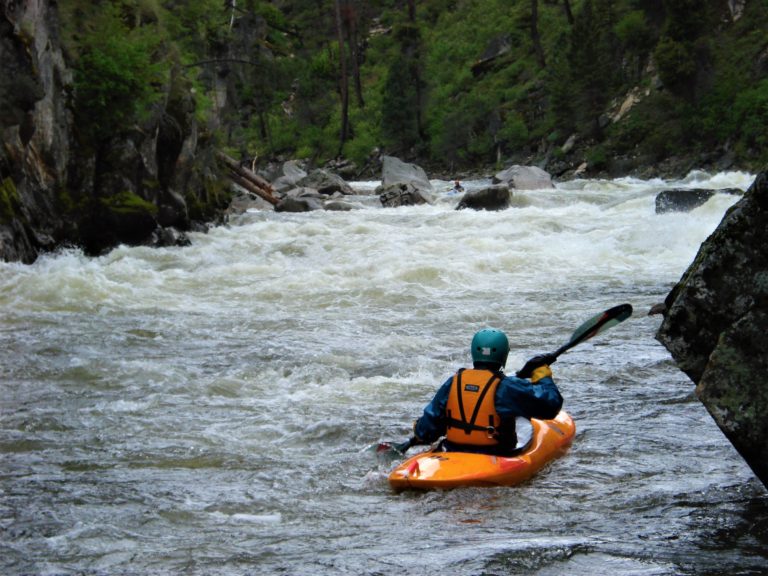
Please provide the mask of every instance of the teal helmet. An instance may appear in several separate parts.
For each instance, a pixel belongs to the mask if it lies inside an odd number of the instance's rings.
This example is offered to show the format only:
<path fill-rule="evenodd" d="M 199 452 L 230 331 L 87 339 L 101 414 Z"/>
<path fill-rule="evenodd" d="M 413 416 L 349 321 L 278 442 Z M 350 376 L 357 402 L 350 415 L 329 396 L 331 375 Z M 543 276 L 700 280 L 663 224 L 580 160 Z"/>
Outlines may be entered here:
<path fill-rule="evenodd" d="M 477 332 L 472 339 L 471 348 L 472 359 L 475 364 L 479 362 L 497 364 L 501 367 L 505 365 L 510 348 L 508 339 L 504 332 L 494 329 L 484 329 Z"/>

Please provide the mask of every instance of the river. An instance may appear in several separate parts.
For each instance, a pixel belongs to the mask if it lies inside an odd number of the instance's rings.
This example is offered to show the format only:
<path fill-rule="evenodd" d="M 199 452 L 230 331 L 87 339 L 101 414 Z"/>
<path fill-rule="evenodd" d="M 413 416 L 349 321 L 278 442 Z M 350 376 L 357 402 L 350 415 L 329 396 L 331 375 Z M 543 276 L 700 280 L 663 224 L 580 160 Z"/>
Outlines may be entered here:
<path fill-rule="evenodd" d="M 502 212 L 454 211 L 457 198 L 442 194 L 435 205 L 382 210 L 374 197 L 357 199 L 365 208 L 349 212 L 280 213 L 250 212 L 206 234 L 192 234 L 189 248 L 122 247 L 93 260 L 74 249 L 43 257 L 32 265 L 0 264 L 0 572 L 4 575 L 391 575 L 562 575 L 569 574 L 662 575 L 765 574 L 768 569 L 768 495 L 693 395 L 693 386 L 653 338 L 661 317 L 646 315 L 651 306 L 663 300 L 736 197 L 720 193 L 692 212 L 655 215 L 654 195 L 664 187 L 748 188 L 752 175 L 735 172 L 712 175 L 694 172 L 682 181 L 578 180 L 558 184 L 555 190 L 517 192 L 511 208 Z M 532 355 L 556 349 L 586 318 L 623 301 L 634 305 L 634 317 L 561 356 L 552 369 L 578 429 L 571 451 L 523 486 L 396 494 L 385 480 L 394 463 L 378 461 L 368 448 L 380 440 L 402 441 L 441 381 L 469 360 L 468 344 L 475 331 L 488 325 L 508 332 L 512 344 L 508 372 Z"/>

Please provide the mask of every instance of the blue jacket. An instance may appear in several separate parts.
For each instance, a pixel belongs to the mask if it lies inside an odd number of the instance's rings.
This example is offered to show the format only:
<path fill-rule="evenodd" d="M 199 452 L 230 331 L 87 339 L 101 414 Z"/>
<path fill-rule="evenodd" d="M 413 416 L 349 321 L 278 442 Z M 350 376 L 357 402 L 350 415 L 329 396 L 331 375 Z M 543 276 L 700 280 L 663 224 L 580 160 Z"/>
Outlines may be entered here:
<path fill-rule="evenodd" d="M 559 412 L 563 403 L 563 398 L 551 377 L 544 377 L 534 384 L 529 379 L 521 379 L 514 376 L 505 375 L 495 391 L 495 408 L 500 418 L 514 430 L 514 421 L 516 417 L 547 419 L 554 418 Z M 416 422 L 414 426 L 415 435 L 425 443 L 432 443 L 446 433 L 445 412 L 449 391 L 453 381 L 452 375 L 441 386 L 430 403 L 425 407 L 422 415 Z"/>

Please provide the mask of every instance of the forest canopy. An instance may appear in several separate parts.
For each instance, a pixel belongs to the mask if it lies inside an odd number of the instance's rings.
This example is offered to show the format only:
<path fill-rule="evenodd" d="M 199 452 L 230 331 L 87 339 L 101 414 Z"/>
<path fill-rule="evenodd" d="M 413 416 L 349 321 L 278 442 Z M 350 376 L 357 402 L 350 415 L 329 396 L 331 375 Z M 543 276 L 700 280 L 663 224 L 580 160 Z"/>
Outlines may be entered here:
<path fill-rule="evenodd" d="M 768 6 L 765 2 L 698 0 L 284 0 L 101 0 L 62 0 L 61 6 L 67 55 L 75 76 L 73 109 L 83 120 L 83 138 L 98 146 L 99 134 L 129 131 L 149 117 L 167 94 L 172 75 L 182 77 L 195 101 L 196 116 L 221 146 L 237 156 L 265 158 L 305 158 L 317 163 L 342 156 L 363 165 L 374 149 L 453 170 L 492 165 L 510 158 L 563 158 L 575 138 L 584 157 L 597 167 L 611 157 L 638 156 L 652 163 L 677 154 L 707 154 L 728 150 L 746 165 L 764 165 L 768 157 L 768 49 Z"/>

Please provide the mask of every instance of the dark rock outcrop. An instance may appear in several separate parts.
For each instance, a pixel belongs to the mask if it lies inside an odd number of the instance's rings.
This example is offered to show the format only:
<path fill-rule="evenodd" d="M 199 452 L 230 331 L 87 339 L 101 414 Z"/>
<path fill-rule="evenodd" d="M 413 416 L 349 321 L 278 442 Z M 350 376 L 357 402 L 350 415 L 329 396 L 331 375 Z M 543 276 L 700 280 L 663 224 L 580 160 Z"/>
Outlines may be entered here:
<path fill-rule="evenodd" d="M 396 184 L 378 189 L 380 199 L 382 206 L 387 207 L 410 206 L 431 203 L 431 197 L 427 197 L 423 191 L 415 187 L 411 184 Z"/>
<path fill-rule="evenodd" d="M 73 110 L 77 109 L 77 95 L 62 49 L 57 3 L 41 2 L 28 3 L 6 2 L 0 12 L 0 59 L 3 68 L 0 85 L 0 260 L 33 262 L 40 253 L 65 245 L 79 245 L 89 254 L 100 254 L 121 243 L 163 245 L 176 240 L 182 245 L 188 242 L 184 235 L 170 229 L 189 230 L 195 221 L 214 220 L 225 207 L 231 194 L 217 167 L 211 141 L 199 133 L 195 113 L 195 103 L 190 85 L 178 65 L 163 88 L 163 98 L 142 125 L 124 126 L 113 132 L 94 135 L 86 130 L 87 109 L 76 120 Z"/>
<path fill-rule="evenodd" d="M 741 195 L 743 191 L 739 189 L 733 188 L 717 190 L 696 188 L 692 189 L 675 189 L 665 190 L 657 194 L 655 201 L 655 212 L 659 214 L 676 211 L 690 211 L 704 204 L 717 193 Z"/>
<path fill-rule="evenodd" d="M 696 394 L 728 438 L 764 484 L 768 487 L 768 389 L 765 385 L 765 375 L 768 371 L 768 273 L 768 172 L 762 172 L 756 179 L 744 196 L 729 210 L 716 230 L 702 245 L 695 260 L 665 300 L 665 317 L 656 337 L 671 353 L 678 365 L 696 384 Z"/>
<path fill-rule="evenodd" d="M 468 208 L 478 210 L 489 210 L 493 211 L 504 210 L 510 206 L 510 190 L 508 186 L 503 184 L 499 184 L 486 187 L 479 189 L 466 192 L 457 206 L 457 210 Z"/>
<path fill-rule="evenodd" d="M 50 250 L 73 232 L 73 227 L 61 214 L 61 204 L 67 200 L 66 188 L 70 150 L 70 128 L 72 121 L 63 88 L 71 82 L 71 75 L 65 66 L 60 44 L 57 13 L 46 2 L 34 3 L 5 2 L 0 12 L 0 60 L 2 67 L 0 78 L 0 186 L 0 259 L 27 262 L 33 261 L 39 251 Z"/>

